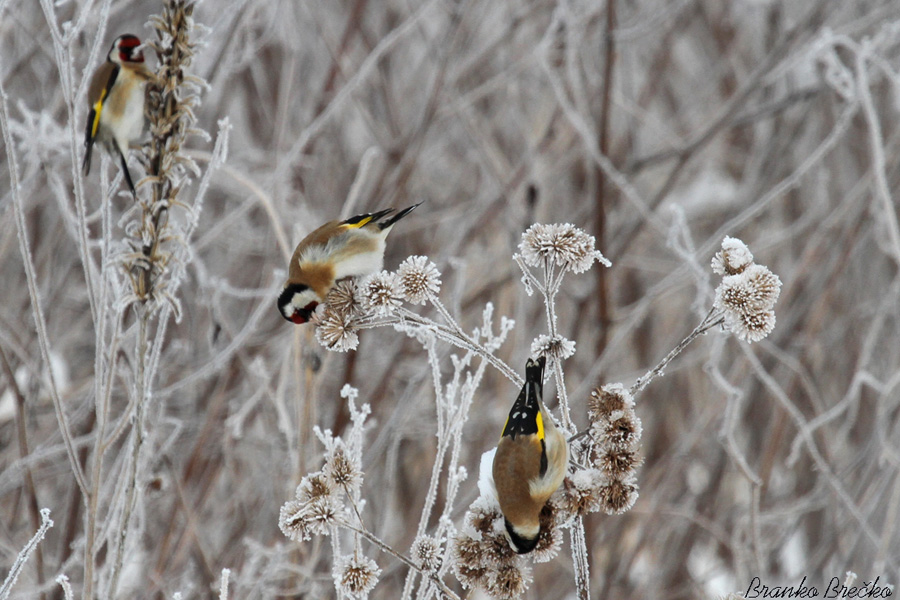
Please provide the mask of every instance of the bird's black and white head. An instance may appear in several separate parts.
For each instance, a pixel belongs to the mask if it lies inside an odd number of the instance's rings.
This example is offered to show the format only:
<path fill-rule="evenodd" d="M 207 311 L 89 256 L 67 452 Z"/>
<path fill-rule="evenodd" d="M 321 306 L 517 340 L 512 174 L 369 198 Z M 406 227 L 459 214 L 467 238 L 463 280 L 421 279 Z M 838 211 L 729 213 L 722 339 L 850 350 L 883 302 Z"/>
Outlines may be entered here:
<path fill-rule="evenodd" d="M 132 63 L 144 63 L 144 58 L 140 39 L 136 36 L 131 34 L 125 34 L 116 38 L 108 54 L 108 60 L 117 64 Z"/>
<path fill-rule="evenodd" d="M 283 318 L 295 324 L 302 324 L 308 322 L 319 304 L 319 300 L 316 294 L 306 284 L 288 283 L 285 286 L 277 301 L 279 312 Z"/>
<path fill-rule="evenodd" d="M 515 527 L 508 519 L 504 518 L 505 527 L 507 535 L 513 549 L 519 554 L 525 554 L 531 552 L 538 544 L 540 533 L 540 529 L 539 525 L 530 527 Z"/>

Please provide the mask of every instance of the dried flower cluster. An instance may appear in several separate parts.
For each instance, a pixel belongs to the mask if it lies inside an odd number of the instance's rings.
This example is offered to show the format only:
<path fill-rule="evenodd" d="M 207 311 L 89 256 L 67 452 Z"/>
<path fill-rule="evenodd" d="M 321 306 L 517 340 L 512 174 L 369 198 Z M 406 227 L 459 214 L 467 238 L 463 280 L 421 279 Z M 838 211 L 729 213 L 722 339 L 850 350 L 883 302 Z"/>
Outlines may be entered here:
<path fill-rule="evenodd" d="M 146 155 L 146 166 L 152 191 L 151 198 L 139 197 L 140 219 L 126 226 L 130 251 L 123 256 L 122 261 L 131 279 L 135 297 L 143 302 L 159 299 L 175 300 L 167 295 L 165 281 L 160 277 L 173 261 L 172 250 L 164 247 L 165 241 L 178 242 L 182 236 L 169 230 L 168 210 L 179 203 L 178 195 L 188 181 L 188 172 L 199 176 L 199 169 L 192 159 L 182 152 L 182 147 L 196 120 L 194 114 L 199 102 L 200 81 L 187 73 L 197 44 L 190 38 L 195 27 L 193 16 L 194 3 L 184 0 L 165 0 L 161 15 L 150 17 L 158 39 L 146 43 L 156 52 L 159 64 L 154 78 L 147 85 L 147 110 L 151 140 Z"/>
<path fill-rule="evenodd" d="M 534 224 L 525 231 L 518 248 L 524 261 L 530 267 L 541 267 L 545 261 L 576 273 L 580 273 L 589 269 L 595 260 L 607 265 L 610 264 L 595 247 L 595 238 L 571 224 Z"/>
<path fill-rule="evenodd" d="M 642 429 L 640 419 L 636 416 L 632 395 L 620 384 L 607 384 L 593 391 L 588 401 L 588 409 L 590 424 L 589 434 L 592 442 L 591 457 L 592 467 L 574 475 L 565 487 L 573 508 L 577 509 L 579 515 L 601 509 L 608 514 L 620 514 L 629 510 L 637 499 L 636 470 L 642 462 L 639 456 Z"/>
<path fill-rule="evenodd" d="M 382 271 L 359 279 L 351 278 L 337 282 L 327 296 L 323 310 L 316 322 L 316 337 L 320 344 L 329 350 L 341 352 L 357 349 L 359 343 L 358 332 L 361 327 L 374 319 L 394 316 L 404 301 L 414 305 L 426 303 L 429 299 L 436 298 L 441 286 L 440 273 L 435 264 L 423 256 L 412 256 L 403 261 L 396 272 Z"/>
<path fill-rule="evenodd" d="M 334 573 L 335 586 L 350 598 L 364 599 L 375 586 L 382 571 L 373 560 L 361 555 L 353 554 L 344 557 L 335 564 Z"/>
<path fill-rule="evenodd" d="M 312 535 L 329 535 L 334 527 L 340 525 L 345 506 L 345 497 L 352 499 L 354 494 L 358 495 L 363 479 L 359 454 L 348 447 L 340 437 L 334 438 L 329 431 L 316 431 L 326 447 L 326 460 L 322 469 L 304 477 L 296 489 L 295 499 L 286 502 L 281 509 L 279 519 L 279 526 L 284 534 L 296 542 L 310 539 Z"/>
<path fill-rule="evenodd" d="M 774 306 L 779 296 L 782 284 L 779 277 L 773 273 L 766 267 L 753 263 L 753 257 L 746 245 L 740 240 L 727 236 L 723 241 L 721 250 L 712 259 L 712 268 L 715 273 L 725 275 L 716 290 L 714 307 L 724 315 L 724 327 L 745 341 L 756 342 L 764 338 L 773 330 L 776 320 Z"/>
<path fill-rule="evenodd" d="M 510 544 L 505 531 L 504 518 L 495 499 L 482 495 L 468 508 L 463 529 L 456 534 L 451 545 L 451 559 L 456 576 L 465 588 L 481 587 L 493 598 L 506 600 L 519 597 L 527 588 L 531 580 L 531 571 L 525 558 L 515 553 Z M 543 535 L 535 551 L 547 556 L 549 546 L 554 546 L 554 539 L 546 540 Z M 555 544 L 557 551 L 560 544 Z"/>

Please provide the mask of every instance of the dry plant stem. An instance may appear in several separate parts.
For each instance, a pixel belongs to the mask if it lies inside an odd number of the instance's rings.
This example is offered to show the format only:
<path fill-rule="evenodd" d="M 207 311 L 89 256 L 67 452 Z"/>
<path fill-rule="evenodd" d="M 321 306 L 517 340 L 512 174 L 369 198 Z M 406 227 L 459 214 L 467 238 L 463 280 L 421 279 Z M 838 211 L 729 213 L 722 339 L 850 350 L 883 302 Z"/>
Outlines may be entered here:
<path fill-rule="evenodd" d="M 412 569 L 416 570 L 435 584 L 440 590 L 444 596 L 456 600 L 460 600 L 458 596 L 440 579 L 431 573 L 420 568 L 410 559 L 406 556 L 398 552 L 385 543 L 376 536 L 364 528 L 358 528 L 347 522 L 341 522 L 342 526 L 356 533 L 372 543 L 382 551 L 394 557 L 402 562 Z M 338 537 L 332 534 L 332 538 Z"/>
<path fill-rule="evenodd" d="M 131 515 L 136 502 L 136 482 L 141 449 L 143 444 L 143 422 L 147 401 L 147 335 L 148 323 L 150 316 L 150 311 L 145 307 L 138 309 L 139 315 L 139 329 L 137 350 L 136 405 L 135 415 L 133 420 L 131 457 L 126 482 L 125 504 L 119 527 L 115 558 L 107 598 L 115 598 L 127 540 Z"/>
<path fill-rule="evenodd" d="M 25 409 L 26 402 L 7 359 L 6 354 L 0 346 L 0 362 L 9 387 L 15 396 L 15 417 L 20 458 L 24 461 L 30 454 L 28 445 Z M 32 527 L 36 529 L 40 527 L 40 515 L 31 467 L 26 464 L 24 468 L 24 477 L 26 500 Z M 35 553 L 35 558 L 37 577 L 37 583 L 40 588 L 44 580 L 43 571 L 43 552 L 39 545 Z"/>
<path fill-rule="evenodd" d="M 739 344 L 740 348 L 762 383 L 778 401 L 794 422 L 810 456 L 816 464 L 818 470 L 854 519 L 859 525 L 866 537 L 876 546 L 880 543 L 879 538 L 858 507 L 845 489 L 829 464 L 819 450 L 803 415 L 777 382 L 765 369 L 751 348 L 746 344 Z M 886 559 L 892 569 L 898 569 L 898 564 L 896 559 Z"/>
<path fill-rule="evenodd" d="M 582 516 L 577 516 L 570 530 L 570 539 L 573 555 L 573 565 L 575 572 L 575 580 L 577 597 L 581 600 L 589 600 L 590 596 L 590 585 L 589 562 L 586 545 L 586 539 L 583 520 Z"/>
<path fill-rule="evenodd" d="M 438 300 L 432 299 L 435 306 L 448 323 L 448 325 L 441 325 L 404 308 L 398 308 L 396 317 L 390 317 L 374 321 L 364 322 L 359 325 L 361 329 L 397 324 L 413 324 L 434 332 L 441 339 L 459 348 L 470 351 L 488 362 L 517 386 L 521 386 L 525 380 L 504 362 L 488 350 L 480 343 L 463 331 Z"/>
<path fill-rule="evenodd" d="M 669 363 L 689 345 L 692 341 L 712 328 L 722 324 L 725 321 L 723 316 L 714 314 L 714 309 L 710 309 L 706 316 L 696 328 L 671 351 L 652 369 L 636 380 L 629 390 L 632 396 L 636 396 L 656 377 L 662 374 Z"/>
<path fill-rule="evenodd" d="M 48 367 L 48 376 L 50 393 L 58 423 L 75 480 L 85 499 L 88 499 L 88 488 L 74 448 L 69 425 L 63 407 L 52 369 L 50 369 L 49 341 L 46 330 L 46 322 L 39 301 L 35 272 L 29 248 L 24 210 L 19 192 L 18 167 L 16 163 L 13 141 L 9 129 L 7 96 L 0 81 L 0 128 L 2 128 L 4 143 L 6 147 L 12 197 L 20 250 L 23 260 L 33 317 L 35 322 L 42 359 Z"/>
<path fill-rule="evenodd" d="M 42 521 L 40 526 L 34 535 L 18 555 L 7 576 L 0 587 L 0 599 L 6 600 L 11 590 L 28 559 L 38 546 L 43 539 L 46 533 L 55 523 L 49 518 L 50 510 L 45 508 L 40 511 Z"/>

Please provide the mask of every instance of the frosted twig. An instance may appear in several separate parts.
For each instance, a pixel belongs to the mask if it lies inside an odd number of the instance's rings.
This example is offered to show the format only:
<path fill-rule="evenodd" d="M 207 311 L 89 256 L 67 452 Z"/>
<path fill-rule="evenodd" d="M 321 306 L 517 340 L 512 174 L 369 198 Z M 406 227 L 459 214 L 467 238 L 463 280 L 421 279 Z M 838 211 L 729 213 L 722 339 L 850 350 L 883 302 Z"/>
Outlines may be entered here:
<path fill-rule="evenodd" d="M 56 582 L 62 587 L 64 598 L 64 600 L 74 600 L 74 596 L 73 591 L 69 582 L 68 578 L 65 574 L 61 574 L 56 578 Z"/>
<path fill-rule="evenodd" d="M 662 374 L 669 363 L 689 345 L 694 340 L 705 333 L 710 329 L 724 323 L 724 317 L 714 313 L 714 309 L 711 308 L 700 324 L 671 351 L 652 369 L 637 379 L 630 389 L 630 393 L 634 396 L 638 395 L 654 378 Z"/>
<path fill-rule="evenodd" d="M 221 575 L 219 591 L 219 600 L 228 600 L 228 588 L 230 573 L 231 573 L 230 569 L 222 568 Z"/>
<path fill-rule="evenodd" d="M 50 367 L 50 347 L 46 329 L 46 321 L 41 308 L 34 266 L 29 248 L 27 229 L 19 186 L 15 147 L 9 131 L 8 100 L 0 80 L 0 120 L 7 157 L 14 211 L 16 222 L 20 252 L 23 259 L 33 318 L 35 322 L 42 357 L 48 368 L 48 376 L 50 393 L 59 427 L 69 459 L 71 468 L 78 486 L 84 497 L 88 497 L 88 487 L 82 470 L 74 449 L 69 425 L 64 411 L 53 371 Z"/>
<path fill-rule="evenodd" d="M 54 524 L 50 517 L 50 509 L 44 508 L 40 512 L 42 522 L 38 530 L 25 546 L 19 553 L 2 585 L 0 585 L 0 600 L 6 600 L 9 596 L 10 592 L 23 568 L 28 559 L 38 546 L 43 539 L 46 533 Z"/>
<path fill-rule="evenodd" d="M 458 595 L 455 594 L 441 579 L 417 566 L 411 559 L 392 548 L 366 529 L 356 527 L 350 523 L 342 521 L 341 526 L 342 526 L 358 534 L 369 541 L 381 550 L 399 560 L 411 568 L 421 573 L 435 584 L 445 596 L 455 600 L 460 600 Z M 338 537 L 333 535 L 332 538 Z"/>

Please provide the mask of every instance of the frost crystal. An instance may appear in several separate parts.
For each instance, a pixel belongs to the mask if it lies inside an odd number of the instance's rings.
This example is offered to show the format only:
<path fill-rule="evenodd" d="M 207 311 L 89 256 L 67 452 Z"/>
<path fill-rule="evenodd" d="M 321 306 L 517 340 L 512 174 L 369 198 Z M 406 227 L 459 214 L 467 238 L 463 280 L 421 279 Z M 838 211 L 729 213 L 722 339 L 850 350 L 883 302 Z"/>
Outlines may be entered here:
<path fill-rule="evenodd" d="M 424 304 L 430 296 L 437 296 L 441 286 L 440 273 L 434 263 L 424 256 L 411 256 L 402 262 L 397 271 L 404 297 L 411 304 Z"/>
<path fill-rule="evenodd" d="M 595 238 L 571 224 L 534 224 L 523 233 L 519 249 L 525 264 L 534 267 L 540 267 L 546 260 L 578 273 L 588 270 L 596 260 L 608 266 L 609 262 L 594 248 Z"/>
<path fill-rule="evenodd" d="M 368 597 L 369 592 L 374 588 L 378 581 L 381 571 L 374 560 L 364 556 L 348 555 L 341 559 L 335 569 L 334 576 L 336 588 L 353 598 L 363 599 Z"/>
<path fill-rule="evenodd" d="M 320 344 L 330 350 L 334 351 L 343 352 L 357 349 L 359 342 L 356 325 L 353 318 L 348 314 L 339 312 L 328 306 L 316 327 L 316 337 Z"/>
<path fill-rule="evenodd" d="M 403 294 L 399 278 L 396 274 L 386 271 L 382 271 L 368 276 L 359 284 L 359 299 L 362 306 L 366 311 L 379 316 L 386 316 L 391 314 L 401 305 Z"/>
<path fill-rule="evenodd" d="M 535 339 L 532 343 L 531 348 L 531 356 L 546 356 L 550 358 L 554 358 L 561 361 L 570 357 L 575 353 L 575 342 L 558 335 L 552 337 L 548 335 L 544 334 Z"/>
<path fill-rule="evenodd" d="M 749 249 L 744 242 L 739 239 L 726 236 L 723 241 L 721 250 L 713 257 L 711 265 L 714 273 L 721 275 L 729 274 L 730 275 L 742 272 L 753 260 L 753 256 Z"/>

